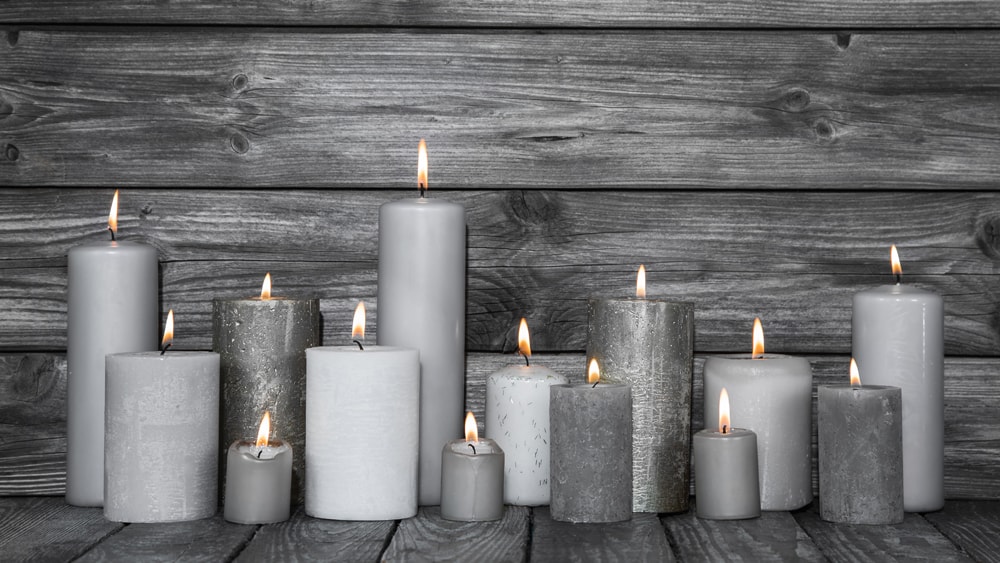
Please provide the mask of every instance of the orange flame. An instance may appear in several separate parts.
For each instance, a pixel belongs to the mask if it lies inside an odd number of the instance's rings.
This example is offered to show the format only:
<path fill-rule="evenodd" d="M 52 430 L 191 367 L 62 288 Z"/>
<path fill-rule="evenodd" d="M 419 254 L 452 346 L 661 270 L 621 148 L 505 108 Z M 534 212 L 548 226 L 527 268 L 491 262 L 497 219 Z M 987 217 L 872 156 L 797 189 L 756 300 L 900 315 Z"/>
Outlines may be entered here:
<path fill-rule="evenodd" d="M 161 349 L 165 348 L 167 345 L 171 344 L 174 338 L 174 314 L 172 309 L 170 309 L 165 324 L 163 336 L 161 342 Z"/>
<path fill-rule="evenodd" d="M 732 429 L 730 419 L 730 403 L 728 393 L 725 387 L 720 391 L 719 406 L 719 432 L 725 434 L 731 433 Z"/>
<path fill-rule="evenodd" d="M 262 417 L 255 445 L 258 447 L 264 447 L 269 445 L 270 423 L 270 418 L 269 411 L 266 411 Z"/>
<path fill-rule="evenodd" d="M 521 355 L 527 357 L 531 356 L 530 338 L 527 324 L 525 318 L 522 318 L 519 325 L 518 334 L 518 349 Z"/>
<path fill-rule="evenodd" d="M 466 441 L 469 442 L 478 442 L 478 432 L 476 420 L 472 412 L 468 411 L 464 422 Z"/>
<path fill-rule="evenodd" d="M 366 309 L 363 301 L 358 303 L 354 313 L 352 328 L 352 339 L 356 339 L 359 338 L 364 339 L 365 335 L 366 321 Z"/>
<path fill-rule="evenodd" d="M 854 358 L 851 358 L 850 367 L 850 386 L 860 386 L 861 384 L 860 376 L 858 367 Z"/>
<path fill-rule="evenodd" d="M 892 270 L 893 275 L 901 276 L 902 271 L 897 249 L 895 245 L 893 244 L 890 251 Z"/>
<path fill-rule="evenodd" d="M 113 233 L 117 233 L 118 227 L 118 222 L 119 192 L 116 188 L 113 198 L 108 219 L 108 227 Z"/>
<path fill-rule="evenodd" d="M 637 280 L 636 295 L 639 298 L 646 298 L 646 273 L 644 265 L 640 265 L 637 276 Z"/>
<path fill-rule="evenodd" d="M 424 190 L 428 189 L 428 159 L 425 139 L 420 139 L 418 147 L 418 188 Z"/>
<path fill-rule="evenodd" d="M 268 271 L 265 277 L 262 286 L 260 297 L 261 300 L 271 300 L 271 277 Z"/>
<path fill-rule="evenodd" d="M 588 384 L 595 384 L 599 382 L 600 378 L 600 369 L 596 358 L 591 358 L 588 367 L 588 371 L 587 380 Z"/>
<path fill-rule="evenodd" d="M 755 359 L 761 358 L 764 354 L 764 337 L 761 322 L 759 318 L 755 318 L 753 328 L 753 339 L 752 358 Z"/>

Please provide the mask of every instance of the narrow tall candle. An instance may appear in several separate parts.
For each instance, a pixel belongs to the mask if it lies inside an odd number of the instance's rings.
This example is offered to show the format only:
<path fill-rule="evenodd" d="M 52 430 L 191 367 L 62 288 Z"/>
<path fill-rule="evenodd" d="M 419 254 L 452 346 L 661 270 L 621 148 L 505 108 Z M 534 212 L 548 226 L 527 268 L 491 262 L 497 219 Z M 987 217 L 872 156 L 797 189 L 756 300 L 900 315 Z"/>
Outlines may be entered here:
<path fill-rule="evenodd" d="M 698 518 L 721 520 L 755 518 L 760 516 L 761 508 L 759 488 L 756 433 L 748 430 L 733 428 L 730 423 L 730 403 L 727 391 L 724 387 L 719 396 L 719 421 L 717 427 L 703 429 L 694 435 L 696 508 Z"/>
<path fill-rule="evenodd" d="M 505 452 L 495 441 L 488 439 L 479 439 L 475 417 L 468 411 L 465 423 L 465 439 L 449 441 L 442 450 L 441 515 L 443 519 L 461 521 L 488 521 L 499 520 L 503 514 Z"/>
<path fill-rule="evenodd" d="M 262 418 L 256 440 L 236 440 L 230 446 L 227 453 L 224 512 L 224 517 L 227 521 L 245 524 L 259 524 L 280 522 L 288 519 L 290 514 L 292 470 L 294 456 L 292 447 L 283 441 L 270 438 L 270 414 L 266 411 Z"/>

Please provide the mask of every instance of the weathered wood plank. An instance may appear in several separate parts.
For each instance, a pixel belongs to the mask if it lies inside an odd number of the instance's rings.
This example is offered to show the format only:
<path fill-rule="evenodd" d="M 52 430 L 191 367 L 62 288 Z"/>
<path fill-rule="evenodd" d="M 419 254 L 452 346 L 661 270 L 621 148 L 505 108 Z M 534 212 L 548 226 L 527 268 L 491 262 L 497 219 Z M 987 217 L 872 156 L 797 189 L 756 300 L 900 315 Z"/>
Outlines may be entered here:
<path fill-rule="evenodd" d="M 450 561 L 502 562 L 520 562 L 526 560 L 529 531 L 529 508 L 506 506 L 502 520 L 491 522 L 453 522 L 441 518 L 439 507 L 422 507 L 416 517 L 402 520 L 383 557 L 384 561 L 417 562 Z"/>
<path fill-rule="evenodd" d="M 704 520 L 696 517 L 692 501 L 692 512 L 662 517 L 663 526 L 667 529 L 682 561 L 731 562 L 797 561 L 820 562 L 827 561 L 806 533 L 796 522 L 789 512 L 764 512 L 758 519 L 728 521 Z"/>
<path fill-rule="evenodd" d="M 414 185 L 415 140 L 425 136 L 431 145 L 431 187 L 598 188 L 873 188 L 915 189 L 994 188 L 1000 179 L 1000 116 L 996 102 L 1000 33 L 992 31 L 849 34 L 827 32 L 509 32 L 365 32 L 182 28 L 105 31 L 29 29 L 8 31 L 0 47 L 0 183 L 10 185 L 104 185 L 377 187 Z M 158 8 L 201 20 L 202 12 L 169 4 Z M 964 2 L 961 9 L 977 20 L 981 16 Z M 896 5 L 877 8 L 888 14 Z"/>
<path fill-rule="evenodd" d="M 327 561 L 335 554 L 338 561 L 377 561 L 388 541 L 394 528 L 392 521 L 352 522 L 316 519 L 306 516 L 303 508 L 299 507 L 288 521 L 277 524 L 261 526 L 248 545 L 239 555 L 236 561 L 245 563 L 265 561 L 294 561 L 298 562 Z"/>
<path fill-rule="evenodd" d="M 531 561 L 538 563 L 587 562 L 595 561 L 610 562 L 672 562 L 676 560 L 658 518 L 652 514 L 634 514 L 631 520 L 624 522 L 597 524 L 571 524 L 552 520 L 548 507 L 532 508 L 532 528 Z"/>
<path fill-rule="evenodd" d="M 948 501 L 943 509 L 939 512 L 924 514 L 925 518 L 954 543 L 976 560 L 982 562 L 1000 562 L 1000 502 L 992 501 Z"/>
<path fill-rule="evenodd" d="M 101 509 L 71 507 L 61 498 L 18 497 L 0 499 L 0 557 L 4 561 L 60 562 L 73 560 L 102 539 L 122 528 L 123 524 L 105 521 Z"/>
<path fill-rule="evenodd" d="M 179 561 L 212 563 L 231 560 L 246 544 L 259 527 L 255 525 L 242 525 L 226 522 L 219 513 L 212 518 L 187 522 L 144 524 L 129 524 L 118 533 L 101 542 L 76 561 L 85 562 L 115 562 L 124 561 L 169 562 Z"/>

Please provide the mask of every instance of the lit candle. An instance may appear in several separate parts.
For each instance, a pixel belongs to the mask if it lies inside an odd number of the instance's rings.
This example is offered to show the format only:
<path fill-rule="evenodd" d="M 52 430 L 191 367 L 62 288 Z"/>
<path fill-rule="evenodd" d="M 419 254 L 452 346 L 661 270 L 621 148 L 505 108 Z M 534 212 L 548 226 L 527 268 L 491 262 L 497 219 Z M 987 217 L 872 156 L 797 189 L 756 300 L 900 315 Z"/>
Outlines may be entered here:
<path fill-rule="evenodd" d="M 464 406 L 466 237 L 465 210 L 462 205 L 423 197 L 427 187 L 426 145 L 421 139 L 418 166 L 419 198 L 392 202 L 382 205 L 379 212 L 378 313 L 378 345 L 418 348 L 421 368 L 419 501 L 422 506 L 440 504 L 441 465 L 440 446 L 455 436 L 456 429 L 460 428 Z"/>
<path fill-rule="evenodd" d="M 320 341 L 320 312 L 318 299 L 292 299 L 271 296 L 271 275 L 267 273 L 259 298 L 213 301 L 213 350 L 220 354 L 222 386 L 222 444 L 228 444 L 245 437 L 245 429 L 253 427 L 260 412 L 270 411 L 281 426 L 283 438 L 299 455 L 295 457 L 293 467 L 294 498 L 300 503 L 304 487 L 305 415 L 305 395 L 306 349 L 318 345 Z M 222 458 L 222 474 L 226 476 L 227 455 Z"/>
<path fill-rule="evenodd" d="M 503 514 L 504 462 L 504 451 L 495 441 L 488 439 L 479 440 L 476 422 L 472 413 L 468 411 L 465 422 L 465 439 L 448 441 L 441 453 L 442 476 L 441 481 L 441 515 L 443 519 L 461 521 L 488 521 L 499 520 Z"/>
<path fill-rule="evenodd" d="M 66 500 L 70 505 L 101 507 L 104 500 L 105 358 L 107 354 L 155 350 L 157 342 L 158 308 L 158 261 L 155 249 L 147 245 L 115 240 L 118 224 L 118 193 L 116 189 L 108 222 L 110 241 L 90 243 L 71 249 L 68 254 L 68 324 L 67 357 L 68 368 Z"/>
<path fill-rule="evenodd" d="M 854 297 L 852 327 L 853 354 L 869 383 L 901 387 L 902 393 L 904 507 L 906 511 L 924 512 L 938 510 L 944 506 L 944 432 L 943 369 L 944 353 L 943 334 L 944 326 L 943 301 L 939 294 L 900 284 L 902 271 L 895 246 L 891 250 L 892 267 L 897 283 L 857 293 Z"/>
<path fill-rule="evenodd" d="M 316 347 L 307 350 L 306 430 L 306 473 L 305 511 L 308 515 L 319 518 L 347 520 L 396 520 L 414 516 L 417 511 L 418 439 L 420 376 L 418 354 L 416 349 L 384 346 L 364 346 L 365 310 L 363 303 L 359 303 L 354 316 L 352 336 L 356 345 Z"/>
<path fill-rule="evenodd" d="M 632 451 L 631 390 L 629 385 L 601 382 L 597 360 L 591 359 L 588 366 L 588 378 L 585 384 L 555 385 L 551 387 L 551 515 L 554 520 L 579 523 L 590 522 L 616 522 L 630 519 L 632 511 Z"/>
<path fill-rule="evenodd" d="M 270 412 L 264 412 L 256 440 L 236 440 L 230 446 L 227 453 L 224 516 L 227 521 L 243 524 L 257 524 L 272 523 L 287 520 L 290 515 L 293 448 L 285 442 L 270 438 Z"/>
<path fill-rule="evenodd" d="M 501 447 L 505 455 L 504 500 L 507 504 L 531 506 L 548 505 L 550 498 L 550 460 L 549 417 L 550 385 L 569 383 L 567 378 L 543 366 L 530 365 L 531 348 L 526 319 L 521 319 L 518 332 L 518 348 L 525 360 L 525 366 L 509 366 L 490 375 L 486 382 L 486 410 L 485 433 Z"/>
<path fill-rule="evenodd" d="M 639 266 L 635 298 L 605 299 L 589 299 L 587 357 L 600 359 L 603 380 L 629 384 L 632 389 L 633 510 L 637 512 L 681 512 L 689 509 L 690 484 L 691 396 L 694 329 L 694 306 L 690 303 L 646 298 L 645 267 Z"/>
<path fill-rule="evenodd" d="M 162 344 L 162 351 L 116 354 L 107 356 L 105 463 L 105 519 L 120 522 L 164 522 L 192 520 L 214 516 L 218 505 L 219 354 L 209 352 L 167 352 L 173 340 L 173 310 L 168 313 Z"/>
<path fill-rule="evenodd" d="M 755 319 L 752 355 L 710 356 L 704 365 L 705 427 L 712 428 L 718 420 L 718 403 L 715 399 L 724 387 L 729 390 L 731 399 L 731 416 L 733 426 L 753 431 L 757 435 L 761 510 L 794 510 L 809 504 L 812 499 L 811 427 L 812 375 L 810 363 L 804 358 L 773 354 L 764 354 L 763 333 L 759 319 Z"/>
<path fill-rule="evenodd" d="M 727 391 L 724 387 L 719 395 L 718 428 L 704 429 L 695 434 L 693 441 L 695 460 L 695 483 L 697 516 L 704 519 L 725 520 L 755 518 L 760 516 L 761 508 L 759 488 L 756 433 L 748 430 L 733 428 L 730 423 L 730 404 Z"/>
<path fill-rule="evenodd" d="M 818 426 L 820 517 L 826 521 L 854 524 L 895 524 L 903 522 L 904 514 L 903 498 L 902 401 L 901 390 L 897 387 L 862 385 L 857 365 L 852 357 L 850 368 L 850 385 L 820 386 L 818 390 Z"/>

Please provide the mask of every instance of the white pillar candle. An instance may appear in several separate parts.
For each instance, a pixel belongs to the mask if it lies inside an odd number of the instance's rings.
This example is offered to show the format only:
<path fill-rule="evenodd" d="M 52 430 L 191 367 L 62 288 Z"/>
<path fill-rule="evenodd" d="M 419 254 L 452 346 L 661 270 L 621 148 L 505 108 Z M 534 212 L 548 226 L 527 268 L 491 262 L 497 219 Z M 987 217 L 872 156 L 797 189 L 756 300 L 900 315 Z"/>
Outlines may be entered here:
<path fill-rule="evenodd" d="M 224 517 L 227 521 L 244 524 L 259 524 L 280 522 L 288 519 L 290 514 L 292 478 L 293 450 L 289 444 L 269 437 L 270 425 L 270 414 L 265 411 L 256 440 L 237 440 L 232 443 L 227 452 L 225 490 Z"/>
<path fill-rule="evenodd" d="M 422 506 L 440 504 L 441 448 L 461 427 L 464 408 L 466 239 L 465 208 L 458 204 L 421 197 L 382 205 L 379 212 L 378 323 L 378 344 L 419 349 L 421 372 L 419 501 Z M 422 195 L 426 185 L 426 175 L 420 182 Z"/>
<path fill-rule="evenodd" d="M 811 462 L 812 458 L 811 441 L 812 372 L 809 362 L 803 358 L 763 353 L 763 336 L 755 320 L 755 350 L 753 354 L 709 357 L 704 365 L 704 424 L 706 428 L 716 427 L 719 415 L 717 398 L 725 386 L 729 391 L 731 406 L 731 422 L 734 427 L 750 430 L 757 434 L 761 510 L 794 510 L 809 504 L 812 499 Z M 758 335 L 760 346 L 757 350 Z"/>
<path fill-rule="evenodd" d="M 537 506 L 550 504 L 550 460 L 549 419 L 550 385 L 568 384 L 568 379 L 548 368 L 538 365 L 508 366 L 488 376 L 486 383 L 485 434 L 497 443 L 504 452 L 504 502 L 513 505 Z M 522 318 L 519 330 L 519 348 L 527 363 L 531 353 L 526 321 Z"/>
<path fill-rule="evenodd" d="M 760 516 L 761 508 L 759 486 L 756 433 L 748 430 L 733 428 L 730 423 L 730 412 L 728 395 L 724 387 L 719 398 L 719 422 L 717 427 L 707 428 L 696 433 L 693 439 L 695 462 L 695 497 L 697 516 L 704 519 L 725 520 L 755 518 Z"/>
<path fill-rule="evenodd" d="M 501 519 L 503 514 L 505 452 L 495 441 L 488 439 L 479 440 L 475 417 L 469 412 L 465 421 L 466 438 L 449 441 L 442 450 L 441 515 L 443 519 L 459 521 L 491 521 Z"/>
<path fill-rule="evenodd" d="M 66 501 L 71 505 L 100 507 L 104 504 L 104 482 L 105 355 L 113 353 L 155 350 L 157 341 L 158 291 L 158 262 L 155 248 L 130 242 L 109 240 L 75 247 L 68 252 L 68 324 L 67 357 L 68 368 Z M 117 190 L 108 227 L 113 233 L 117 228 Z"/>
<path fill-rule="evenodd" d="M 943 336 L 944 326 L 943 299 L 935 293 L 897 283 L 882 286 L 856 294 L 853 299 L 852 342 L 853 355 L 865 376 L 866 383 L 900 387 L 902 391 L 903 480 L 904 510 L 912 512 L 936 511 L 944 506 L 944 384 L 943 369 L 944 351 Z M 892 249 L 894 274 L 902 275 L 894 245 Z"/>

